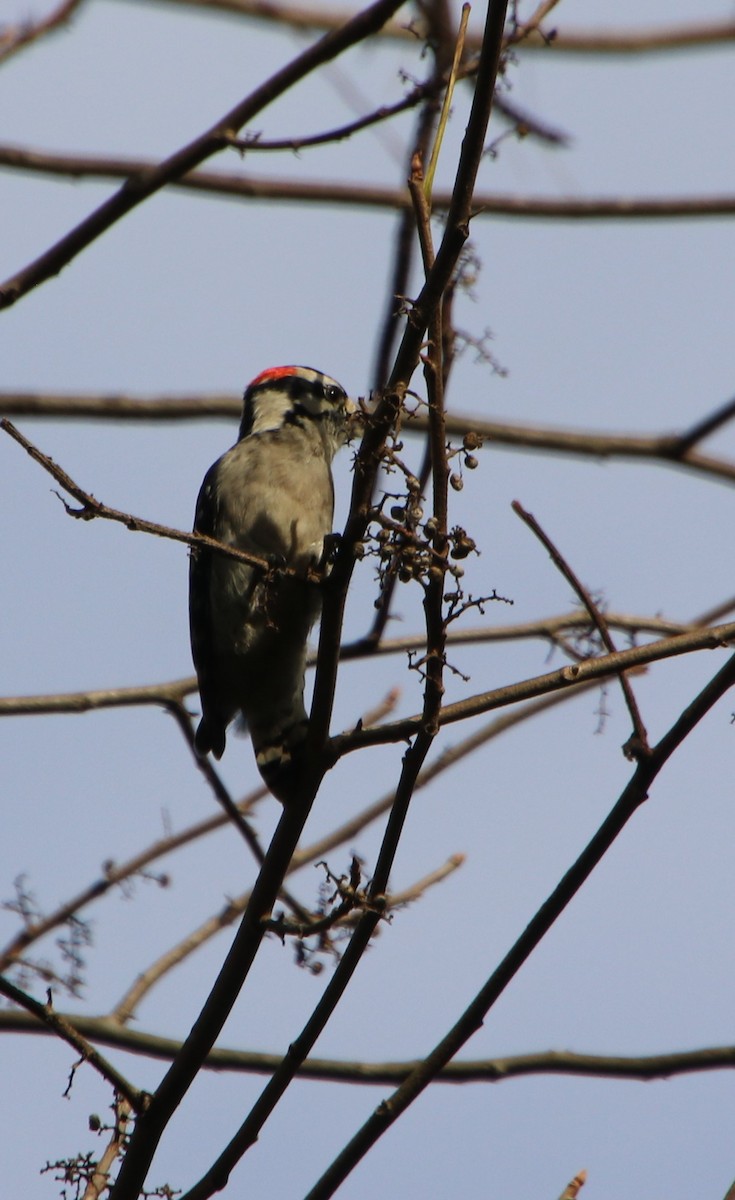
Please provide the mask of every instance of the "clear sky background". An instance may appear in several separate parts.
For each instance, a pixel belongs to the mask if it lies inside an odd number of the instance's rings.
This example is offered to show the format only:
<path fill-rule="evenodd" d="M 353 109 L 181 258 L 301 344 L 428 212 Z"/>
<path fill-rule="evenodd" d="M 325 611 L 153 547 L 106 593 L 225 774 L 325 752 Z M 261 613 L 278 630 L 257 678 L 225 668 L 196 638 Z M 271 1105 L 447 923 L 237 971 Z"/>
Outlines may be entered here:
<path fill-rule="evenodd" d="M 368 392 L 396 225 L 391 213 L 228 201 L 168 192 L 143 205 L 52 280 L 0 316 L 1 387 L 35 390 L 161 393 L 236 392 L 265 366 L 302 361 L 333 374 L 355 395 Z M 732 220 L 574 224 L 477 218 L 471 236 L 482 266 L 472 295 L 457 302 L 456 324 L 480 336 L 489 327 L 503 378 L 466 351 L 451 380 L 451 409 L 490 418 L 634 432 L 682 430 L 734 393 Z M 460 851 L 466 865 L 383 929 L 316 1050 L 322 1056 L 383 1060 L 425 1055 L 461 1012 L 607 813 L 632 771 L 619 750 L 631 730 L 621 696 L 610 686 L 603 732 L 597 734 L 599 694 L 592 692 L 507 735 L 416 796 L 392 885 L 401 890 Z M 648 802 L 490 1014 L 464 1054 L 476 1058 L 555 1048 L 631 1055 L 733 1043 L 733 735 L 731 697 L 720 703 L 659 778 Z M 722 1197 L 735 1177 L 734 1075 L 722 1072 L 655 1083 L 532 1077 L 495 1085 L 433 1086 L 383 1140 L 342 1189 L 347 1197 L 553 1197 L 584 1167 L 589 1199 Z M 451 511 L 483 551 L 466 566 L 469 590 L 512 597 L 514 607 L 490 606 L 486 619 L 497 624 L 569 611 L 574 597 L 509 505 L 516 497 L 539 518 L 583 579 L 613 610 L 688 620 L 733 594 L 733 514 L 729 487 L 662 466 L 545 458 L 486 447 Z M 66 517 L 47 476 L 4 434 L 0 440 L 3 503 L 0 688 L 7 695 L 150 683 L 189 675 L 185 547 Z M 193 138 L 310 40 L 311 36 L 165 4 L 102 0 L 85 5 L 73 25 L 0 69 L 0 140 L 38 148 L 161 157 Z M 521 53 L 509 73 L 512 98 L 571 135 L 567 150 L 508 140 L 481 169 L 480 190 L 555 196 L 732 194 L 733 48 L 626 58 Z M 0 721 L 3 789 L 0 898 L 9 901 L 21 873 L 45 912 L 163 833 L 208 816 L 215 806 L 173 722 L 155 708 Z M 170 888 L 139 881 L 88 911 L 93 933 L 80 1000 L 58 1004 L 97 1014 L 112 1007 L 135 974 L 253 879 L 240 839 L 225 831 L 165 862 Z M 203 472 L 236 435 L 224 422 L 149 427 L 23 419 L 18 425 L 87 489 L 113 506 L 187 529 Z M 40 1200 L 59 1194 L 43 1163 L 100 1145 L 86 1127 L 88 1112 L 106 1113 L 110 1093 L 89 1070 L 80 1071 L 70 1100 L 62 1098 L 72 1054 L 46 1039 L 4 1037 L 0 1046 L 0 1150 L 5 1195 Z M 301 1083 L 292 1087 L 227 1194 L 299 1198 L 387 1090 Z M 419 45 L 359 48 L 267 110 L 252 127 L 270 138 L 313 133 L 351 119 L 347 82 L 364 111 L 402 95 L 400 69 L 422 76 Z M 291 948 L 269 940 L 222 1036 L 222 1045 L 283 1052 L 311 1011 L 327 978 L 296 969 Z M 165 1138 L 148 1185 L 190 1186 L 237 1126 L 263 1085 L 256 1077 L 204 1075 L 196 1084 Z M 3 279 L 38 254 L 110 193 L 110 184 L 57 181 L 4 172 L 0 176 L 0 257 Z M 339 146 L 290 155 L 219 158 L 216 165 L 266 175 L 400 184 L 412 117 Z M 328 777 L 306 832 L 308 842 L 384 792 L 398 775 L 400 745 L 349 758 Z M 173 973 L 140 1006 L 136 1028 L 185 1036 L 230 941 L 228 931 Z M 718 651 L 655 666 L 635 686 L 652 739 L 658 739 L 725 657 Z M 472 678 L 447 680 L 450 701 L 562 664 L 539 642 L 457 650 L 451 660 Z M 416 711 L 420 682 L 398 657 L 343 668 L 333 728 L 346 728 L 394 686 L 403 688 L 398 712 Z M 625 27 L 731 14 L 723 0 L 594 4 L 561 0 L 556 25 Z M 238 797 L 257 782 L 249 743 L 231 738 L 221 771 Z M 372 613 L 373 565 L 367 560 L 357 574 L 345 635 L 363 633 Z M 449 186 L 468 106 L 459 89 L 438 183 Z M 417 588 L 400 592 L 391 634 L 421 629 Z M 329 860 L 342 871 L 353 848 L 373 866 L 381 830 L 373 827 Z M 109 1052 L 139 1086 L 155 1087 L 161 1065 Z M 349 496 L 350 453 L 337 460 L 338 528 Z M 707 443 L 714 454 L 735 454 L 732 429 Z M 279 815 L 269 800 L 256 818 L 265 839 Z M 296 890 L 313 902 L 319 877 L 309 867 Z M 14 0 L 0 0 L 1 23 L 27 15 Z M 14 914 L 0 911 L 2 942 L 17 928 Z M 455 727 L 438 739 L 437 752 L 462 736 Z"/>

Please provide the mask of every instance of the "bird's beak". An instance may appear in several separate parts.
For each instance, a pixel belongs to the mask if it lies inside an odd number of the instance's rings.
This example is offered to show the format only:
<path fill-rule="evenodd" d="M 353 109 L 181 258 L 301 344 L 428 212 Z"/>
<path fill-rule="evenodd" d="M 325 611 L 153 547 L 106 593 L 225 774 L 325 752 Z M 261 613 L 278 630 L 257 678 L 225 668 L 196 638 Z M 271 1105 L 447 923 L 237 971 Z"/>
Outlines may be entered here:
<path fill-rule="evenodd" d="M 347 416 L 348 440 L 351 440 L 361 435 L 364 423 L 364 414 L 360 407 L 349 396 L 345 401 L 344 408 Z"/>

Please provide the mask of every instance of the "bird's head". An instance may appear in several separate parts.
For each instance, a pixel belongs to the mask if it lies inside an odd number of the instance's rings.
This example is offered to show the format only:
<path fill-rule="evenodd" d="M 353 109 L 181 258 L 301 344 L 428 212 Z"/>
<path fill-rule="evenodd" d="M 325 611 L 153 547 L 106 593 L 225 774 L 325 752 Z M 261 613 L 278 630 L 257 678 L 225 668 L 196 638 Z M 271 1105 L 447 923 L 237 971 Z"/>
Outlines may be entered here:
<path fill-rule="evenodd" d="M 301 425 L 312 420 L 320 426 L 334 450 L 352 436 L 352 426 L 357 408 L 344 389 L 335 379 L 310 367 L 290 365 L 266 369 L 253 379 L 245 390 L 239 439 L 292 424 Z"/>

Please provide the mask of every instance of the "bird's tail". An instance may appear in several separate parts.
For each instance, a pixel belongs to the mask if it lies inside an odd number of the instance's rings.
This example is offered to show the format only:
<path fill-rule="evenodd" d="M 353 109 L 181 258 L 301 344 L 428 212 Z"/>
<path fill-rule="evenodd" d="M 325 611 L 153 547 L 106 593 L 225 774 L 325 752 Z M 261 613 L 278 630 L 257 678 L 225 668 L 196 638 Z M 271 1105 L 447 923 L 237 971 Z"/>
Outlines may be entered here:
<path fill-rule="evenodd" d="M 291 712 L 287 721 L 280 720 L 277 725 L 271 724 L 267 727 L 250 725 L 250 731 L 258 769 L 264 781 L 274 796 L 284 804 L 294 799 L 298 790 L 304 746 L 308 728 L 308 718 L 302 702 L 299 702 L 299 711 Z"/>

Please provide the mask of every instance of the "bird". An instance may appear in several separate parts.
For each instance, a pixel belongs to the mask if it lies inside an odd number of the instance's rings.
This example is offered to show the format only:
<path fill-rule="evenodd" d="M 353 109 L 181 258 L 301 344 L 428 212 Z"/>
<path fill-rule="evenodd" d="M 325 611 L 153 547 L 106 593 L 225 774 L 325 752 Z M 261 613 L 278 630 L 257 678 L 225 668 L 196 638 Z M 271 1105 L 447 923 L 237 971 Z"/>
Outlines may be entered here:
<path fill-rule="evenodd" d="M 202 716 L 195 735 L 195 749 L 202 759 L 210 752 L 219 760 L 225 749 L 227 728 L 236 717 L 250 732 L 258 770 L 274 796 L 285 804 L 296 795 L 308 720 L 303 700 L 308 636 L 321 608 L 320 588 L 307 573 L 323 561 L 325 540 L 332 532 L 334 492 L 331 464 L 337 450 L 351 438 L 359 409 L 336 380 L 311 367 L 291 365 L 265 369 L 246 386 L 238 441 L 211 466 L 204 478 L 196 505 L 194 530 L 266 561 L 272 569 L 268 572 L 201 546 L 192 547 L 190 556 L 189 603 L 191 646 L 198 682 Z"/>

